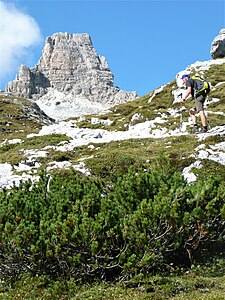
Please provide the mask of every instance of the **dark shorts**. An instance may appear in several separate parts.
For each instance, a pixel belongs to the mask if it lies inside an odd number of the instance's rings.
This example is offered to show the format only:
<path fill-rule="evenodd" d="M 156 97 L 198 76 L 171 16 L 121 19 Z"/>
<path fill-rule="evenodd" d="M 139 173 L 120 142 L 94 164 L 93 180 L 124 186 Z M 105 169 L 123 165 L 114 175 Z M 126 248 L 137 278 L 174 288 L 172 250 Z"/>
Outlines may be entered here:
<path fill-rule="evenodd" d="M 205 95 L 200 95 L 198 96 L 194 99 L 195 103 L 195 108 L 197 112 L 204 110 L 204 107 L 205 97 L 206 99 Z"/>

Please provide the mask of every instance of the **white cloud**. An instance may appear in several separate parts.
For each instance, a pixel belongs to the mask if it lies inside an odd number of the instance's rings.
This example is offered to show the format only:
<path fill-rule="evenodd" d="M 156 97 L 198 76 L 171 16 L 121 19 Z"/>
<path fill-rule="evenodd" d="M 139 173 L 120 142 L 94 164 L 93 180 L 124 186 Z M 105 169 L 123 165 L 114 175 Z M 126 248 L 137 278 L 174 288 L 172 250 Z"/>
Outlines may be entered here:
<path fill-rule="evenodd" d="M 25 55 L 25 54 L 29 56 L 28 49 L 29 47 L 38 43 L 42 40 L 40 31 L 39 27 L 33 18 L 18 9 L 12 4 L 4 2 L 0 0 L 0 78 L 2 79 L 6 77 L 11 72 L 16 70 L 20 64 L 19 60 Z"/>

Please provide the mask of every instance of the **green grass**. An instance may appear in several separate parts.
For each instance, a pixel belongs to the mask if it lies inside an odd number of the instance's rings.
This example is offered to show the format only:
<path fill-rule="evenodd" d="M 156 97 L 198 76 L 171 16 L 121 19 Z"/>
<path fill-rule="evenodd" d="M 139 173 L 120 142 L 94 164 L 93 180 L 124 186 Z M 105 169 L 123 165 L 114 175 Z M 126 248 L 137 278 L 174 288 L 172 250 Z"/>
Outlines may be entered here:
<path fill-rule="evenodd" d="M 184 273 L 180 275 L 160 276 L 153 276 L 146 278 L 137 278 L 126 282 L 116 283 L 96 283 L 80 285 L 75 283 L 72 279 L 66 281 L 62 280 L 50 280 L 47 276 L 43 276 L 31 278 L 23 278 L 15 283 L 0 283 L 0 299 L 9 300 L 57 300 L 63 300 L 67 299 L 74 300 L 86 300 L 90 299 L 101 300 L 114 300 L 118 299 L 125 300 L 177 300 L 181 299 L 198 300 L 223 300 L 225 295 L 225 261 L 220 259 L 217 263 L 217 268 L 212 271 L 212 267 L 202 267 L 198 266 L 190 271 Z"/>
<path fill-rule="evenodd" d="M 0 141 L 8 140 L 18 138 L 22 139 L 26 137 L 29 133 L 38 133 L 41 128 L 42 124 L 38 119 L 33 117 L 29 115 L 28 108 L 33 104 L 27 99 L 21 98 L 17 98 L 10 96 L 5 96 L 0 94 Z"/>
<path fill-rule="evenodd" d="M 107 181 L 115 180 L 117 176 L 123 174 L 132 165 L 136 167 L 145 168 L 149 166 L 159 154 L 163 154 L 171 159 L 173 164 L 180 170 L 188 166 L 195 160 L 189 156 L 196 152 L 195 149 L 199 144 L 198 140 L 191 135 L 185 135 L 183 136 L 177 136 L 160 139 L 131 139 L 123 141 L 115 141 L 103 144 L 94 144 L 94 149 L 90 148 L 86 145 L 78 147 L 72 151 L 61 152 L 53 149 L 47 149 L 47 157 L 38 158 L 38 161 L 45 165 L 52 161 L 69 161 L 74 165 L 81 159 L 86 157 L 85 162 L 86 167 L 90 170 L 92 175 L 103 178 Z M 60 142 L 70 140 L 66 135 L 54 134 L 53 135 L 39 136 L 25 139 L 22 143 L 12 144 L 6 144 L 0 147 L 0 162 L 7 162 L 15 165 L 25 158 L 22 149 L 32 149 L 41 150 L 46 146 L 50 146 L 59 145 Z M 213 174 L 215 170 L 224 175 L 224 166 L 214 162 L 206 160 L 204 163 L 210 165 L 205 169 Z M 216 143 L 222 142 L 223 137 L 211 137 L 204 141 L 206 148 Z M 196 175 L 204 173 L 204 169 L 195 169 Z"/>
<path fill-rule="evenodd" d="M 181 170 L 192 162 L 192 159 L 188 157 L 193 153 L 199 142 L 190 135 L 186 136 L 171 137 L 163 139 L 131 139 L 123 141 L 117 141 L 105 144 L 99 144 L 92 150 L 85 147 L 78 148 L 77 151 L 83 152 L 83 155 L 94 157 L 86 160 L 85 161 L 86 167 L 91 170 L 91 174 L 94 176 L 99 176 L 102 178 L 115 178 L 125 172 L 132 165 L 136 167 L 147 168 L 158 155 L 162 154 L 170 158 L 174 164 Z"/>
<path fill-rule="evenodd" d="M 58 145 L 60 142 L 65 141 L 69 141 L 69 139 L 66 135 L 58 134 L 53 134 L 51 135 L 39 136 L 28 138 L 21 142 L 23 143 L 9 144 L 7 143 L 1 146 L 0 147 L 0 162 L 5 163 L 3 162 L 7 162 L 13 164 L 18 164 L 21 160 L 25 158 L 25 155 L 24 155 L 22 150 L 25 149 L 27 150 L 32 149 L 40 150 L 46 146 L 51 146 Z"/>
<path fill-rule="evenodd" d="M 222 65 L 214 65 L 210 66 L 209 70 L 204 71 L 204 77 L 210 81 L 213 86 L 214 86 L 219 83 L 225 81 L 225 64 L 220 64 Z"/>

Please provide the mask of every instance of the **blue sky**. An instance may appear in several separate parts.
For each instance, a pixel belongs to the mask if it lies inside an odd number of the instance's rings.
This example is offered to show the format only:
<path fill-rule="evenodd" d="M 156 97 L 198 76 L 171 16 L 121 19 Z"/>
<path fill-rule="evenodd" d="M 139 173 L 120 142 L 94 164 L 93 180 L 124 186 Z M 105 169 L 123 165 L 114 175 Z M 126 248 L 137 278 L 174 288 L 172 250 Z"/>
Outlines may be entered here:
<path fill-rule="evenodd" d="M 211 43 L 225 25 L 225 1 L 188 1 L 184 0 L 174 1 L 134 1 L 130 0 L 124 1 L 105 1 L 45 0 L 35 0 L 23 1 L 19 0 L 9 1 L 0 0 L 3 5 L 9 10 L 16 11 L 32 18 L 33 23 L 30 28 L 35 24 L 34 33 L 29 32 L 29 43 L 23 42 L 26 46 L 21 45 L 17 54 L 18 47 L 14 46 L 10 50 L 4 49 L 4 42 L 5 36 L 0 36 L 2 53 L 8 53 L 12 50 L 11 64 L 5 65 L 3 73 L 3 63 L 0 64 L 0 88 L 3 89 L 8 81 L 13 80 L 18 72 L 18 67 L 23 64 L 29 67 L 35 66 L 40 58 L 46 37 L 56 32 L 81 33 L 86 33 L 90 34 L 93 44 L 99 55 L 105 56 L 114 75 L 115 85 L 126 91 L 137 91 L 140 96 L 148 93 L 154 89 L 174 79 L 177 73 L 196 61 L 202 61 L 211 59 L 210 54 Z M 14 40 L 15 31 L 11 34 L 6 22 L 18 23 L 17 18 L 10 17 L 6 20 L 0 16 L 0 27 L 7 28 L 7 40 Z M 34 35 L 38 36 L 34 40 Z"/>

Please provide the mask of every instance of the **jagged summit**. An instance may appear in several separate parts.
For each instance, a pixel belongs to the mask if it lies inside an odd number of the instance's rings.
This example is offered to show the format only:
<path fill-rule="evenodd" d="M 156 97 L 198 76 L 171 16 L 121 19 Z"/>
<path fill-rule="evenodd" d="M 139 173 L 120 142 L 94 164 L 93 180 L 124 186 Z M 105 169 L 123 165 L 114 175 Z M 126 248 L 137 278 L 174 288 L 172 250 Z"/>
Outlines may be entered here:
<path fill-rule="evenodd" d="M 104 56 L 99 56 L 96 50 L 93 46 L 90 36 L 87 34 L 72 34 L 59 32 L 47 37 L 41 57 L 35 67 L 29 68 L 23 65 L 19 69 L 19 73 L 14 81 L 9 82 L 6 88 L 6 92 L 11 92 L 17 96 L 31 98 L 35 100 L 40 99 L 38 104 L 42 105 L 41 97 L 45 95 L 44 102 L 49 101 L 48 106 L 53 105 L 55 109 L 56 102 L 52 102 L 52 94 L 61 92 L 60 101 L 56 101 L 58 106 L 56 110 L 60 111 L 60 107 L 59 103 L 64 102 L 64 107 L 67 106 L 65 98 L 69 95 L 71 105 L 71 97 L 73 102 L 84 99 L 93 102 L 97 102 L 106 105 L 112 105 L 125 102 L 137 98 L 136 92 L 127 92 L 123 91 L 118 87 L 114 87 L 114 77 Z M 76 113 L 71 111 L 71 106 L 69 105 L 70 114 L 68 117 Z M 51 88 L 51 95 L 46 96 Z"/>
<path fill-rule="evenodd" d="M 42 56 L 37 65 L 37 69 L 44 74 L 49 81 L 51 87 L 55 88 L 59 91 L 69 91 L 73 88 L 76 88 L 77 94 L 88 92 L 87 89 L 93 90 L 95 88 L 100 84 L 105 87 L 112 87 L 114 83 L 114 77 L 104 56 L 100 57 L 93 46 L 90 36 L 87 34 L 78 34 L 56 33 L 51 36 L 47 37 Z"/>

